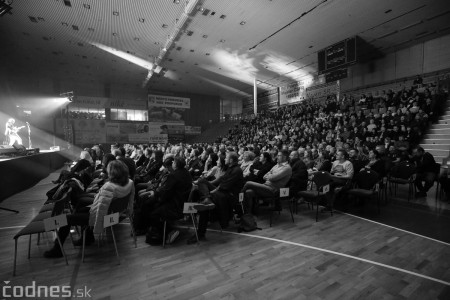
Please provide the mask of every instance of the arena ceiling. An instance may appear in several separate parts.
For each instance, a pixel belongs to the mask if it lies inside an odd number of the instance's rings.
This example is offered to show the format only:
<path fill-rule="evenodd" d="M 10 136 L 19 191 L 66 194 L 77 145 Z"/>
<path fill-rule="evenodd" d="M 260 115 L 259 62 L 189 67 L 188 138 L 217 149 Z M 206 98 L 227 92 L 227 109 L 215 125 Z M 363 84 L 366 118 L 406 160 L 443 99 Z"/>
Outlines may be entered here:
<path fill-rule="evenodd" d="M 253 79 L 256 75 L 260 89 L 267 89 L 317 75 L 317 51 L 342 40 L 357 35 L 384 53 L 450 33 L 450 1 L 446 0 L 205 0 L 71 0 L 9 0 L 12 9 L 11 13 L 0 17 L 0 54 L 2 67 L 10 76 L 23 75 L 90 83 L 98 82 L 130 88 L 217 95 L 226 98 L 252 94 Z"/>

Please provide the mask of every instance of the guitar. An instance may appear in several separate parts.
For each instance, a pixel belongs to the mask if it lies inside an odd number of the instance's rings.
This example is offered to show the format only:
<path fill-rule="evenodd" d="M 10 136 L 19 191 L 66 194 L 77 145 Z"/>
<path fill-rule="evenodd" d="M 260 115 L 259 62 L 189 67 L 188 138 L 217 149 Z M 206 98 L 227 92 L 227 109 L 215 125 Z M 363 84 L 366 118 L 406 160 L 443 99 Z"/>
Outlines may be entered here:
<path fill-rule="evenodd" d="M 10 130 L 11 134 L 17 134 L 18 131 L 25 127 L 26 126 L 23 126 L 19 127 L 14 127 Z"/>

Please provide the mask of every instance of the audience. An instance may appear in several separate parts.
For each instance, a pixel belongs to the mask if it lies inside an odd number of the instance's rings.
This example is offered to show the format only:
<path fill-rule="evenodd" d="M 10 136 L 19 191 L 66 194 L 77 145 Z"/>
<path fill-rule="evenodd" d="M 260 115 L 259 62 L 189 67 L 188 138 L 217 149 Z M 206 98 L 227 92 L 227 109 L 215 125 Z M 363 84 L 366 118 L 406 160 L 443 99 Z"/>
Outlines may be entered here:
<path fill-rule="evenodd" d="M 129 177 L 128 168 L 123 162 L 115 160 L 108 164 L 107 171 L 109 181 L 105 183 L 96 195 L 94 199 L 91 207 L 87 206 L 78 206 L 76 210 L 71 214 L 67 215 L 68 225 L 60 228 L 58 234 L 62 245 L 70 232 L 70 226 L 93 226 L 86 229 L 86 245 L 90 245 L 95 241 L 94 234 L 100 234 L 103 230 L 103 218 L 108 212 L 109 206 L 114 198 L 121 198 L 129 195 L 130 203 L 134 197 L 134 186 L 133 182 Z M 44 256 L 48 258 L 58 257 L 62 257 L 62 252 L 58 242 L 55 240 L 54 247 L 45 252 Z M 75 245 L 82 246 L 82 240 L 74 241 Z"/>
<path fill-rule="evenodd" d="M 332 210 L 334 204 L 351 185 L 354 175 L 363 170 L 373 170 L 382 178 L 388 175 L 392 165 L 405 161 L 413 162 L 417 168 L 415 183 L 418 190 L 417 197 L 424 197 L 433 184 L 439 171 L 432 155 L 417 145 L 430 123 L 436 120 L 441 98 L 426 88 L 420 93 L 415 86 L 395 92 L 390 89 L 379 94 L 365 93 L 357 101 L 355 95 L 347 94 L 340 99 L 330 95 L 326 101 L 305 100 L 301 103 L 282 107 L 272 111 L 264 111 L 256 116 L 243 119 L 223 137 L 213 144 L 143 145 L 111 145 L 111 154 L 105 154 L 100 144 L 80 153 L 80 159 L 71 170 L 63 173 L 55 183 L 59 183 L 94 165 L 93 159 L 101 161 L 84 191 L 78 191 L 72 201 L 74 212 L 68 217 L 69 225 L 95 225 L 94 233 L 98 232 L 98 222 L 89 222 L 89 215 L 103 214 L 113 197 L 131 192 L 130 183 L 137 190 L 134 199 L 135 227 L 140 235 L 147 232 L 147 242 L 154 246 L 162 243 L 164 221 L 182 217 L 183 203 L 195 201 L 199 217 L 197 233 L 199 239 L 204 240 L 209 221 L 218 220 L 221 227 L 226 228 L 234 213 L 240 216 L 243 212 L 238 205 L 238 193 L 244 193 L 245 213 L 256 213 L 261 199 L 272 197 L 276 199 L 274 210 L 282 210 L 277 196 L 281 187 L 289 187 L 291 197 L 307 188 L 308 180 L 318 171 L 327 171 L 333 176 L 326 195 L 326 211 Z M 167 241 L 172 243 L 179 234 L 169 223 Z M 44 255 L 48 257 L 61 256 L 60 246 L 56 245 Z M 68 233 L 69 226 L 60 229 L 60 235 L 63 242 Z M 89 244 L 93 241 L 93 231 L 87 231 Z M 188 239 L 188 245 L 198 240 L 195 235 Z M 442 184 L 449 179 L 441 177 Z M 123 180 L 124 174 L 130 177 Z"/>

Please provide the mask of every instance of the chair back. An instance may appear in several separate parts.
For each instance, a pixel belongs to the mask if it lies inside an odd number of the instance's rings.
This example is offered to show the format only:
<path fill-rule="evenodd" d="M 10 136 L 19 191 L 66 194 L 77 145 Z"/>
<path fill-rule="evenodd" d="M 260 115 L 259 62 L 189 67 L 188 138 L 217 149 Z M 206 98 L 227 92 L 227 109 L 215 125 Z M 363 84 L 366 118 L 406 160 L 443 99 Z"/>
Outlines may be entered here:
<path fill-rule="evenodd" d="M 128 209 L 130 201 L 131 193 L 131 191 L 129 194 L 124 197 L 118 198 L 113 198 L 110 204 L 109 209 L 109 214 L 116 213 L 116 212 L 120 213 Z"/>
<path fill-rule="evenodd" d="M 379 174 L 376 172 L 372 170 L 365 170 L 361 171 L 357 174 L 355 179 L 355 183 L 358 188 L 363 189 L 369 190 L 373 189 L 375 185 L 379 182 Z"/>
<path fill-rule="evenodd" d="M 416 168 L 414 164 L 407 162 L 406 163 L 402 163 L 397 165 L 392 168 L 390 173 L 390 177 L 399 178 L 408 180 L 409 179 L 415 174 L 416 170 Z"/>
<path fill-rule="evenodd" d="M 314 174 L 312 180 L 315 184 L 318 190 L 324 186 L 331 183 L 333 181 L 331 176 L 330 173 L 323 171 L 319 171 L 315 173 Z"/>

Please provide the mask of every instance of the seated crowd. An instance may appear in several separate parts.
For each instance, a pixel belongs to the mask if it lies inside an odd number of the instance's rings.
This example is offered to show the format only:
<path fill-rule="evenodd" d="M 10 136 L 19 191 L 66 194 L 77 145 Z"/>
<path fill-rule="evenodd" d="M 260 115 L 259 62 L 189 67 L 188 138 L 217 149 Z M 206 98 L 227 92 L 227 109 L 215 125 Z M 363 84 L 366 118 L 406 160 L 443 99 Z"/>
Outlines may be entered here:
<path fill-rule="evenodd" d="M 95 223 L 105 212 L 112 198 L 129 195 L 133 210 L 133 227 L 138 234 L 147 234 L 146 241 L 152 245 L 161 244 L 164 238 L 170 243 L 176 239 L 179 233 L 176 229 L 171 227 L 171 221 L 183 218 L 183 202 L 197 202 L 196 208 L 199 215 L 197 234 L 188 239 L 189 244 L 205 239 L 208 222 L 218 221 L 222 229 L 226 228 L 232 219 L 238 220 L 244 214 L 258 215 L 260 206 L 265 204 L 263 199 L 276 198 L 270 209 L 278 211 L 282 209 L 277 197 L 280 188 L 289 187 L 292 196 L 307 189 L 309 181 L 316 172 L 325 171 L 331 174 L 332 181 L 323 203 L 325 211 L 331 210 L 336 202 L 345 202 L 345 192 L 350 186 L 355 175 L 362 170 L 372 170 L 382 178 L 387 176 L 393 165 L 409 162 L 416 166 L 416 197 L 423 197 L 433 185 L 437 175 L 436 166 L 433 156 L 416 145 L 429 124 L 434 118 L 441 97 L 426 90 L 422 94 L 413 89 L 394 93 L 390 91 L 377 100 L 366 98 L 363 104 L 373 108 L 385 108 L 376 113 L 363 114 L 362 109 L 352 109 L 356 101 L 329 99 L 323 103 L 304 102 L 296 105 L 281 107 L 275 111 L 262 113 L 253 119 L 243 120 L 239 126 L 231 130 L 226 138 L 214 144 L 179 145 L 111 145 L 111 154 L 106 154 L 101 144 L 81 151 L 80 159 L 70 170 L 62 172 L 60 178 L 54 182 L 59 184 L 47 194 L 54 198 L 67 186 L 72 188 L 71 201 L 73 212 L 68 218 L 69 225 L 95 226 L 88 232 L 87 243 L 94 242 L 94 233 L 99 233 Z M 57 243 L 53 248 L 45 253 L 46 257 L 57 257 L 62 255 Z M 68 226 L 60 229 L 61 241 L 68 235 Z M 244 196 L 242 206 L 238 198 L 241 192 Z M 166 220 L 168 227 L 164 236 L 164 224 Z"/>

